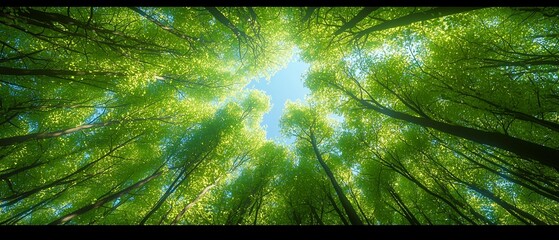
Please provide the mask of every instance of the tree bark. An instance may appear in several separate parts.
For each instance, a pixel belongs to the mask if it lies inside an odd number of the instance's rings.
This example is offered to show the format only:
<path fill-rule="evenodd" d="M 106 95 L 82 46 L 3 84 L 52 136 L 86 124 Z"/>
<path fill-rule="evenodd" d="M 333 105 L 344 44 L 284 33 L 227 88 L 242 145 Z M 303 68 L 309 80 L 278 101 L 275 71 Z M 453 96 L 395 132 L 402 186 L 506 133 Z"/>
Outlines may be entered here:
<path fill-rule="evenodd" d="M 352 28 L 358 23 L 364 19 L 371 13 L 379 8 L 380 7 L 364 7 L 358 14 L 349 21 L 340 27 L 334 34 L 334 35 L 338 35 L 347 30 Z"/>
<path fill-rule="evenodd" d="M 433 9 L 418 13 L 414 13 L 388 21 L 382 23 L 366 29 L 357 33 L 356 38 L 360 38 L 368 34 L 376 31 L 380 31 L 388 29 L 393 28 L 409 25 L 413 23 L 418 22 L 424 21 L 441 17 L 474 10 L 481 8 L 479 7 L 438 7 Z"/>
<path fill-rule="evenodd" d="M 104 72 L 82 71 L 63 70 L 43 69 L 26 69 L 12 68 L 0 66 L 0 75 L 15 75 L 19 76 L 26 75 L 32 75 L 55 76 L 80 76 L 93 75 L 116 76 L 126 76 L 122 73 L 114 72 Z"/>
<path fill-rule="evenodd" d="M 410 224 L 415 225 L 421 225 L 420 223 L 410 210 L 405 204 L 401 198 L 391 186 L 388 186 L 388 191 L 393 199 L 397 202 L 396 203 L 403 213 L 402 214 L 408 221 Z"/>
<path fill-rule="evenodd" d="M 333 198 L 331 196 L 329 191 L 326 195 L 331 204 L 341 220 L 344 225 L 349 225 L 349 224 L 346 219 L 344 215 L 340 209 L 338 208 L 337 204 Z"/>
<path fill-rule="evenodd" d="M 324 224 L 321 218 L 317 213 L 314 207 L 310 204 L 308 205 L 311 210 L 311 212 L 314 217 L 317 221 L 319 225 L 324 225 Z"/>
<path fill-rule="evenodd" d="M 311 139 L 311 143 L 315 154 L 320 164 L 326 173 L 333 186 L 344 209 L 352 225 L 363 225 L 363 223 L 348 199 L 345 195 L 342 190 L 330 169 L 327 165 L 323 160 L 318 148 L 315 137 L 312 131 L 310 135 Z"/>
<path fill-rule="evenodd" d="M 357 199 L 355 194 L 354 194 L 352 189 L 350 187 L 350 194 L 355 202 L 361 214 L 367 223 L 367 225 L 371 225 L 371 223 L 363 210 L 360 205 L 358 199 Z"/>
<path fill-rule="evenodd" d="M 201 200 L 206 193 L 214 187 L 215 187 L 220 178 L 218 178 L 210 185 L 209 185 L 202 190 L 193 201 L 186 205 L 181 211 L 174 219 L 171 224 L 172 225 L 173 225 L 177 224 L 178 220 L 183 216 L 186 211 L 192 207 Z"/>
<path fill-rule="evenodd" d="M 395 164 L 391 163 L 384 159 L 381 155 L 374 151 L 372 152 L 380 159 L 380 163 L 391 169 L 415 184 L 422 189 L 427 193 L 436 198 L 442 201 L 452 209 L 460 216 L 472 224 L 476 224 L 477 223 L 467 216 L 461 211 L 460 211 L 456 205 L 446 198 L 439 194 L 431 190 L 412 175 L 407 170 L 400 162 L 397 167 Z M 394 160 L 399 162 L 399 159 L 394 159 Z"/>
<path fill-rule="evenodd" d="M 240 30 L 226 17 L 215 7 L 205 7 L 207 11 L 221 23 L 232 31 L 237 37 L 241 36 L 245 38 L 246 39 L 250 38 L 249 37 L 246 33 Z"/>
<path fill-rule="evenodd" d="M 91 210 L 96 209 L 102 206 L 108 202 L 112 201 L 120 197 L 134 189 L 139 188 L 143 186 L 155 178 L 161 175 L 162 173 L 161 171 L 157 171 L 145 179 L 144 179 L 122 190 L 110 195 L 98 200 L 94 203 L 83 207 L 68 214 L 50 223 L 49 225 L 53 225 L 64 224 L 69 221 L 76 217 L 85 213 Z"/>
<path fill-rule="evenodd" d="M 180 32 L 172 27 L 165 25 L 153 17 L 149 15 L 138 7 L 129 7 L 129 8 L 142 16 L 146 18 L 150 21 L 155 24 L 162 29 L 178 37 L 187 41 L 191 44 L 200 39 L 185 34 Z"/>
<path fill-rule="evenodd" d="M 51 188 L 57 186 L 72 183 L 78 181 L 78 178 L 71 178 L 74 176 L 84 171 L 97 163 L 119 149 L 123 147 L 143 134 L 139 134 L 129 139 L 115 147 L 110 150 L 102 156 L 91 162 L 90 162 L 71 173 L 46 185 L 40 186 L 24 192 L 5 197 L 1 197 L 0 201 L 9 201 L 4 203 L 0 204 L 0 208 L 1 207 L 12 205 L 26 198 L 43 190 Z M 96 174 L 86 177 L 86 179 L 93 178 Z"/>
<path fill-rule="evenodd" d="M 13 145 L 25 142 L 32 140 L 38 140 L 57 137 L 65 135 L 83 130 L 96 127 L 106 126 L 112 124 L 112 122 L 106 122 L 108 123 L 87 124 L 72 128 L 52 132 L 40 133 L 36 133 L 24 135 L 5 138 L 0 139 L 0 146 L 6 146 Z"/>
<path fill-rule="evenodd" d="M 527 219 L 533 223 L 539 225 L 547 225 L 546 223 L 538 219 L 533 215 L 522 210 L 512 205 L 501 199 L 489 191 L 478 187 L 473 184 L 462 181 L 459 181 L 471 189 L 477 192 L 493 201 L 503 208 L 512 215 L 524 222 L 527 223 L 525 219 Z"/>
<path fill-rule="evenodd" d="M 513 153 L 523 158 L 537 161 L 543 165 L 551 167 L 559 172 L 559 150 L 537 144 L 500 133 L 491 132 L 460 126 L 450 124 L 430 119 L 417 117 L 401 112 L 396 111 L 388 108 L 376 106 L 366 100 L 358 98 L 351 92 L 340 87 L 339 85 L 332 84 L 337 88 L 343 91 L 366 108 L 370 109 L 387 116 L 425 127 L 430 128 L 479 143 L 502 149 Z"/>
<path fill-rule="evenodd" d="M 531 115 L 511 109 L 505 106 L 500 105 L 474 94 L 469 93 L 464 91 L 461 91 L 443 82 L 446 88 L 459 94 L 465 96 L 474 98 L 496 108 L 497 110 L 479 108 L 477 109 L 489 111 L 496 114 L 507 115 L 511 116 L 517 119 L 537 124 L 557 132 L 559 132 L 559 124 L 535 117 Z M 457 103 L 466 104 L 460 101 L 452 101 Z M 468 104 L 467 105 L 471 107 L 476 107 Z"/>
<path fill-rule="evenodd" d="M 128 120 L 113 120 L 102 123 L 87 124 L 71 128 L 50 132 L 36 133 L 30 134 L 11 137 L 3 138 L 0 139 L 0 146 L 6 146 L 13 145 L 25 142 L 32 140 L 38 140 L 50 138 L 58 137 L 80 131 L 91 128 L 109 126 L 109 125 L 118 124 L 126 122 L 142 121 L 151 120 L 162 120 L 168 117 L 159 117 L 157 118 L 140 118 Z"/>
<path fill-rule="evenodd" d="M 212 149 L 206 153 L 203 157 L 196 162 L 194 166 L 191 170 L 187 172 L 188 168 L 189 165 L 183 167 L 179 173 L 178 175 L 165 192 L 156 203 L 152 208 L 144 217 L 140 222 L 139 225 L 144 225 L 146 222 L 151 216 L 153 214 L 158 210 L 171 194 L 173 194 L 176 189 L 182 184 L 193 171 L 197 169 L 197 168 L 206 158 L 212 151 L 214 149 Z"/>
<path fill-rule="evenodd" d="M 0 13 L 0 16 L 3 16 L 13 20 L 17 18 L 18 22 L 22 20 L 33 25 L 72 35 L 82 37 L 90 40 L 94 40 L 86 34 L 77 34 L 77 31 L 74 32 L 70 31 L 63 31 L 55 26 L 53 23 L 59 23 L 66 26 L 75 26 L 84 29 L 84 31 L 91 31 L 96 33 L 97 35 L 102 34 L 106 34 L 106 36 L 101 36 L 106 39 L 110 39 L 107 36 L 118 36 L 130 41 L 141 44 L 145 47 L 157 47 L 155 48 L 165 49 L 165 47 L 159 46 L 153 43 L 151 43 L 126 35 L 122 32 L 117 30 L 111 30 L 91 25 L 90 22 L 85 23 L 76 19 L 58 13 L 46 12 L 27 7 L 26 9 L 18 8 L 14 8 L 14 15 L 4 13 Z M 138 45 L 125 45 L 127 46 L 120 45 L 120 46 L 133 49 L 137 49 Z M 108 45 L 117 43 L 114 39 L 112 43 L 104 42 L 103 43 Z"/>
<path fill-rule="evenodd" d="M 536 187 L 525 182 L 528 179 L 523 179 L 524 181 L 514 178 L 508 175 L 476 161 L 470 157 L 458 150 L 444 144 L 443 146 L 456 153 L 462 156 L 472 163 L 484 169 L 509 181 L 524 187 L 547 198 L 551 199 L 555 201 L 559 202 L 559 192 L 555 191 L 551 189 L 544 188 L 542 189 L 540 185 L 536 183 Z M 505 169 L 508 172 L 512 172 L 503 166 L 495 164 L 501 169 Z M 535 183 L 532 181 L 527 181 L 533 184 Z M 484 160 L 489 161 L 488 158 Z M 513 171 L 512 173 L 514 176 L 515 174 Z"/>
<path fill-rule="evenodd" d="M 308 7 L 306 11 L 305 10 L 305 15 L 301 20 L 301 22 L 305 22 L 308 21 L 315 10 L 319 8 L 317 7 Z"/>

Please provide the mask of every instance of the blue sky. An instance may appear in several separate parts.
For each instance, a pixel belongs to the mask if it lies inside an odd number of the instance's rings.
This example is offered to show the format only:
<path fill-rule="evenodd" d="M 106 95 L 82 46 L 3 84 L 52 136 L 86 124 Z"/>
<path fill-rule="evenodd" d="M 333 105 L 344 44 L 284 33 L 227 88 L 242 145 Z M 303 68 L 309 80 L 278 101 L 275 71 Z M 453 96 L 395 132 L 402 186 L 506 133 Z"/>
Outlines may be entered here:
<path fill-rule="evenodd" d="M 267 138 L 276 141 L 283 142 L 279 130 L 279 120 L 283 114 L 284 104 L 288 99 L 292 101 L 299 99 L 303 101 L 310 92 L 303 84 L 303 76 L 307 71 L 310 65 L 304 62 L 299 58 L 298 54 L 294 54 L 287 67 L 279 71 L 273 76 L 271 78 L 269 82 L 263 78 L 254 80 L 247 85 L 246 89 L 258 89 L 264 91 L 271 99 L 272 106 L 270 111 L 264 115 L 261 125 L 266 129 Z M 289 143 L 293 142 L 294 139 L 284 139 Z"/>

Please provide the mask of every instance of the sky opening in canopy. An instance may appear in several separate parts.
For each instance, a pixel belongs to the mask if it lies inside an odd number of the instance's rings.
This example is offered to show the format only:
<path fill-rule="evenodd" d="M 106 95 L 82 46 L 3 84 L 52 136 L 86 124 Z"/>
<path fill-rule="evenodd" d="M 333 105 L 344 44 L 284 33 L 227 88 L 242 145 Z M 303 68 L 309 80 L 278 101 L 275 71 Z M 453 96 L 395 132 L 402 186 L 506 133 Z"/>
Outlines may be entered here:
<path fill-rule="evenodd" d="M 309 89 L 305 87 L 303 83 L 304 79 L 304 75 L 308 70 L 310 65 L 302 60 L 299 56 L 297 49 L 286 67 L 280 70 L 267 81 L 265 78 L 255 79 L 250 82 L 246 87 L 246 89 L 256 89 L 264 91 L 270 98 L 272 106 L 269 112 L 264 115 L 261 125 L 266 131 L 266 138 L 278 142 L 283 142 L 289 144 L 295 141 L 293 137 L 286 139 L 282 137 L 280 132 L 279 121 L 283 113 L 284 107 L 287 100 L 295 101 L 298 99 L 304 102 L 306 96 L 310 93 Z"/>

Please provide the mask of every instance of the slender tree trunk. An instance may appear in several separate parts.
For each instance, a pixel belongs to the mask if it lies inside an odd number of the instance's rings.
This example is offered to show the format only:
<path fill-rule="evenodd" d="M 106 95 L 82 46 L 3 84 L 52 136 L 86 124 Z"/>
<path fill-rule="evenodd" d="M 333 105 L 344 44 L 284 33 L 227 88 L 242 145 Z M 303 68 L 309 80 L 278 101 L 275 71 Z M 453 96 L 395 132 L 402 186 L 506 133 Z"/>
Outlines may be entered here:
<path fill-rule="evenodd" d="M 484 189 L 478 187 L 473 184 L 462 181 L 459 181 L 466 185 L 471 189 L 477 192 L 493 201 L 503 208 L 512 215 L 525 223 L 530 224 L 524 219 L 527 219 L 533 223 L 539 225 L 547 225 L 546 223 L 538 219 L 533 215 L 522 210 L 512 205 L 501 199 L 495 195 L 491 192 Z"/>
<path fill-rule="evenodd" d="M 258 215 L 261 208 L 262 204 L 264 200 L 263 201 L 263 196 L 259 196 L 261 197 L 257 200 L 258 202 L 258 203 L 256 207 L 253 223 L 253 225 L 257 225 Z"/>
<path fill-rule="evenodd" d="M 286 202 L 289 204 L 289 208 L 291 211 L 289 215 L 287 216 L 291 216 L 290 219 L 292 219 L 295 223 L 297 225 L 301 225 L 301 220 L 300 216 L 297 211 L 296 212 L 292 202 L 289 200 Z"/>
<path fill-rule="evenodd" d="M 322 220 L 318 214 L 317 213 L 314 207 L 310 204 L 309 205 L 310 210 L 311 208 L 311 212 L 314 217 L 317 221 L 319 225 L 324 225 L 323 221 Z"/>
<path fill-rule="evenodd" d="M 176 225 L 177 223 L 187 210 L 191 208 L 203 198 L 207 193 L 210 190 L 214 187 L 215 187 L 220 178 L 218 178 L 215 182 L 210 185 L 209 185 L 202 190 L 193 201 L 186 205 L 181 211 L 174 219 L 171 224 L 172 225 Z"/>
<path fill-rule="evenodd" d="M 547 198 L 551 199 L 555 201 L 559 202 L 559 192 L 548 189 L 541 189 L 537 187 L 540 185 L 533 186 L 523 181 L 511 177 L 504 173 L 500 172 L 474 160 L 474 159 L 459 151 L 455 149 L 445 145 L 445 147 L 462 156 L 472 163 L 484 169 L 509 181 L 524 187 Z M 501 169 L 506 169 L 508 173 L 510 171 L 502 166 L 498 165 Z"/>
<path fill-rule="evenodd" d="M 135 38 L 127 35 L 120 31 L 107 29 L 98 27 L 87 22 L 87 23 L 81 21 L 62 14 L 40 11 L 28 7 L 24 9 L 20 8 L 14 8 L 15 15 L 13 15 L 2 13 L 0 15 L 8 18 L 12 20 L 24 21 L 32 25 L 49 29 L 66 34 L 83 37 L 89 40 L 96 41 L 96 40 L 86 34 L 77 34 L 77 31 L 61 31 L 61 29 L 56 27 L 53 23 L 58 23 L 67 26 L 75 26 L 84 29 L 84 31 L 90 31 L 95 33 L 105 39 L 113 42 L 102 42 L 108 45 L 118 43 L 107 36 L 118 36 L 128 41 L 133 42 L 140 44 L 144 47 L 156 47 L 162 49 L 166 49 L 163 47 L 146 41 L 142 39 Z M 128 48 L 138 48 L 137 44 L 131 45 L 119 45 Z M 99 34 L 105 34 L 102 36 Z"/>
<path fill-rule="evenodd" d="M 422 12 L 417 13 L 413 13 L 402 17 L 387 21 L 382 23 L 366 29 L 360 32 L 356 36 L 356 38 L 360 38 L 368 34 L 376 31 L 380 31 L 392 28 L 404 26 L 412 24 L 412 23 L 424 21 L 441 17 L 474 10 L 481 8 L 479 7 L 438 7 L 433 9 Z"/>
<path fill-rule="evenodd" d="M 559 171 L 559 150 L 537 144 L 500 133 L 489 132 L 481 130 L 460 126 L 454 125 L 425 118 L 417 117 L 401 112 L 396 111 L 388 108 L 375 106 L 366 100 L 358 98 L 351 92 L 344 89 L 337 85 L 331 84 L 335 87 L 343 91 L 366 108 L 370 109 L 387 116 L 397 119 L 405 121 L 425 127 L 430 128 L 479 143 L 499 148 L 513 153 L 523 158 L 533 160 Z"/>
<path fill-rule="evenodd" d="M 22 219 L 36 211 L 40 209 L 45 205 L 59 197 L 61 195 L 68 190 L 68 188 L 64 188 L 66 189 L 63 189 L 57 193 L 45 199 L 44 199 L 28 208 L 16 214 L 11 216 L 11 217 L 0 222 L 0 225 L 13 225 L 20 221 Z"/>
<path fill-rule="evenodd" d="M 345 195 L 342 190 L 330 169 L 327 165 L 323 160 L 318 148 L 314 134 L 311 131 L 311 143 L 317 159 L 322 167 L 326 173 L 333 186 L 344 209 L 352 225 L 363 225 L 363 223 L 348 199 Z"/>
<path fill-rule="evenodd" d="M 410 210 L 405 204 L 401 198 L 395 191 L 392 187 L 389 187 L 388 191 L 393 199 L 397 202 L 396 203 L 398 206 L 402 211 L 402 215 L 407 219 L 410 224 L 415 225 L 421 225 L 420 223 Z"/>
<path fill-rule="evenodd" d="M 368 225 L 371 225 L 371 223 L 361 207 L 358 200 L 357 199 L 355 194 L 354 194 L 352 189 L 350 187 L 350 194 L 355 202 L 361 214 L 366 221 Z"/>
<path fill-rule="evenodd" d="M 156 212 L 166 200 L 186 178 L 184 175 L 186 171 L 186 167 L 182 169 L 181 170 L 178 175 L 165 192 L 151 209 L 142 219 L 139 224 L 140 225 L 144 225 L 146 221 L 150 218 L 152 214 Z"/>
<path fill-rule="evenodd" d="M 191 44 L 195 41 L 199 39 L 180 32 L 172 27 L 165 25 L 156 19 L 140 9 L 139 7 L 129 7 L 129 8 L 147 19 L 162 29 L 178 37 L 187 41 Z"/>
<path fill-rule="evenodd" d="M 349 21 L 340 27 L 334 34 L 334 35 L 338 35 L 347 30 L 352 28 L 358 23 L 364 19 L 371 13 L 379 8 L 380 7 L 364 7 L 358 14 Z"/>
<path fill-rule="evenodd" d="M 331 196 L 329 192 L 328 191 L 327 195 L 326 195 L 334 209 L 343 223 L 345 225 L 349 225 L 349 224 L 346 219 L 344 214 L 342 212 L 338 207 L 336 202 L 335 201 Z"/>
<path fill-rule="evenodd" d="M 476 224 L 477 223 L 467 216 L 461 211 L 460 211 L 456 205 L 449 200 L 442 196 L 443 195 L 438 194 L 431 190 L 412 175 L 407 171 L 402 164 L 399 164 L 399 167 L 394 164 L 390 163 L 384 159 L 381 155 L 376 152 L 372 152 L 381 160 L 381 164 L 382 164 L 391 169 L 412 182 L 429 194 L 434 197 L 442 201 L 458 214 L 460 216 L 472 224 Z"/>
<path fill-rule="evenodd" d="M 0 175 L 0 180 L 8 180 L 10 177 L 33 168 L 41 166 L 47 163 L 46 161 L 44 162 L 36 161 L 38 162 L 34 162 L 34 163 L 24 167 L 18 168 L 14 170 L 7 173 L 1 174 Z"/>
<path fill-rule="evenodd" d="M 0 66 L 0 75 L 16 75 L 20 76 L 25 75 L 32 75 L 55 76 L 80 76 L 93 75 L 116 76 L 125 76 L 125 74 L 116 72 L 104 72 L 82 71 L 63 70 L 43 69 L 27 69 L 13 68 Z"/>
<path fill-rule="evenodd" d="M 474 98 L 496 108 L 497 110 L 493 110 L 480 108 L 467 104 L 468 106 L 492 112 L 496 114 L 507 115 L 511 116 L 517 119 L 537 124 L 557 132 L 559 132 L 559 124 L 557 123 L 538 118 L 528 114 L 514 110 L 504 106 L 502 106 L 491 101 L 481 97 L 475 94 L 467 93 L 469 92 L 462 91 L 447 84 L 443 82 L 446 88 L 459 94 L 462 95 Z M 461 104 L 465 104 L 465 103 L 458 101 L 452 101 Z"/>
<path fill-rule="evenodd" d="M 305 15 L 301 20 L 301 22 L 305 22 L 309 20 L 315 10 L 319 8 L 317 7 L 308 7 L 306 11 L 305 10 Z"/>
<path fill-rule="evenodd" d="M 97 127 L 105 126 L 115 123 L 113 122 L 106 122 L 108 123 L 103 123 L 89 124 L 83 125 L 76 127 L 52 132 L 42 133 L 37 133 L 24 135 L 5 138 L 0 139 L 0 146 L 6 146 L 13 145 L 25 142 L 32 140 L 38 140 L 57 137 L 84 130 L 87 129 Z"/>
<path fill-rule="evenodd" d="M 11 137 L 3 138 L 0 139 L 0 146 L 6 146 L 13 145 L 25 142 L 32 140 L 38 140 L 50 138 L 58 137 L 80 131 L 91 128 L 109 126 L 114 124 L 118 124 L 128 122 L 144 121 L 153 120 L 163 120 L 169 117 L 155 117 L 153 118 L 139 118 L 128 120 L 113 120 L 102 123 L 87 124 L 71 128 L 56 131 L 52 132 L 40 133 L 36 133 L 30 134 Z"/>
<path fill-rule="evenodd" d="M 144 217 L 140 222 L 139 225 L 144 225 L 149 218 L 156 212 L 167 199 L 187 178 L 206 158 L 212 151 L 213 149 L 209 151 L 202 157 L 202 158 L 195 163 L 195 165 L 190 171 L 186 172 L 188 167 L 189 166 L 184 166 L 181 170 L 178 175 L 168 188 L 163 195 L 156 203 L 152 208 Z"/>
<path fill-rule="evenodd" d="M 112 201 L 120 197 L 134 189 L 139 188 L 143 186 L 155 178 L 161 175 L 162 171 L 157 171 L 145 179 L 144 179 L 122 190 L 110 195 L 98 200 L 92 204 L 90 204 L 72 212 L 50 223 L 49 225 L 53 225 L 64 224 L 74 218 L 91 210 L 96 209 L 111 201 Z"/>
<path fill-rule="evenodd" d="M 50 183 L 46 185 L 40 186 L 24 192 L 5 197 L 1 197 L 0 201 L 9 201 L 4 203 L 0 204 L 0 208 L 1 207 L 12 205 L 26 198 L 43 190 L 48 189 L 52 187 L 72 183 L 78 181 L 78 178 L 71 178 L 74 176 L 85 171 L 85 170 L 89 168 L 108 156 L 112 153 L 128 144 L 128 143 L 142 135 L 140 134 L 122 143 L 108 151 L 107 153 L 93 161 L 88 163 L 85 165 L 79 168 L 70 174 L 65 176 Z M 98 174 L 94 174 L 87 177 L 86 179 L 94 178 L 93 177 Z"/>
<path fill-rule="evenodd" d="M 452 178 L 455 181 L 462 184 L 484 196 L 496 203 L 503 208 L 512 215 L 521 221 L 527 224 L 530 224 L 530 222 L 540 225 L 546 225 L 546 223 L 540 220 L 531 214 L 520 209 L 515 206 L 508 203 L 500 198 L 492 192 L 477 186 L 473 183 L 467 182 L 457 177 L 449 170 L 439 162 L 436 161 L 434 162 Z"/>
<path fill-rule="evenodd" d="M 222 24 L 231 30 L 237 37 L 241 36 L 248 40 L 248 35 L 244 32 L 240 30 L 226 17 L 215 7 L 205 7 L 206 10 Z"/>

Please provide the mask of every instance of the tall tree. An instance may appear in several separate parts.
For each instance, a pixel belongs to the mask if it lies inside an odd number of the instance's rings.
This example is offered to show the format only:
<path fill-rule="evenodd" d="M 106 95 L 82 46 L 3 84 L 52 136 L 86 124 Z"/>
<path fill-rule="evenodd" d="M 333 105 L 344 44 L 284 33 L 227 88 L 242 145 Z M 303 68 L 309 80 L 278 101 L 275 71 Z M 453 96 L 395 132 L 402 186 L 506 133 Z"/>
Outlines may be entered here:
<path fill-rule="evenodd" d="M 287 104 L 285 116 L 280 121 L 285 132 L 290 135 L 295 136 L 301 141 L 305 141 L 311 145 L 314 154 L 320 165 L 328 177 L 350 221 L 354 225 L 363 225 L 362 221 L 359 217 L 353 206 L 340 186 L 334 175 L 322 157 L 323 153 L 319 149 L 318 144 L 325 140 L 330 132 L 327 122 L 319 117 L 320 116 L 325 114 L 319 112 L 313 111 L 313 109 L 295 104 Z"/>

